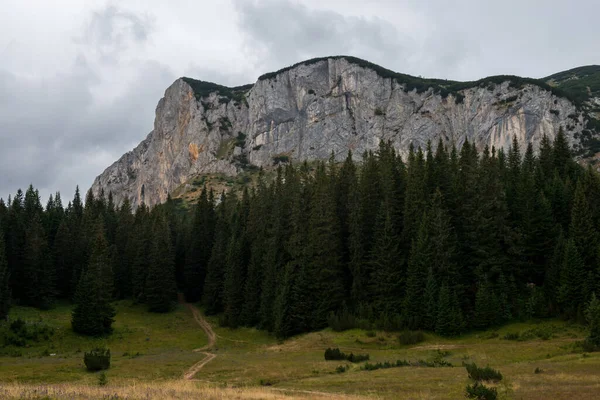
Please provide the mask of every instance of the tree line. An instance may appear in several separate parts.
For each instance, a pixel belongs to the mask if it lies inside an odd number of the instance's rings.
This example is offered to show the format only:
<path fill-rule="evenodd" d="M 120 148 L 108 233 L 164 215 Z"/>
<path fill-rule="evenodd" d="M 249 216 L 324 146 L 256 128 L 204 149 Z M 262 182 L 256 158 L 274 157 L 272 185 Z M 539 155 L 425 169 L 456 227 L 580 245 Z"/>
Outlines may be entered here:
<path fill-rule="evenodd" d="M 586 305 L 600 288 L 600 176 L 590 168 L 581 167 L 573 159 L 567 139 L 561 130 L 553 141 L 544 136 L 536 156 L 530 143 L 523 152 L 516 138 L 507 151 L 485 148 L 481 153 L 467 140 L 460 149 L 439 144 L 422 149 L 411 149 L 403 160 L 389 143 L 382 142 L 377 151 L 363 153 L 362 162 L 354 163 L 350 154 L 342 164 L 332 161 L 280 166 L 273 180 L 260 173 L 257 184 L 239 194 L 216 194 L 204 187 L 197 202 L 184 211 L 172 200 L 151 209 L 142 205 L 133 212 L 128 200 L 116 207 L 111 195 L 94 197 L 89 191 L 83 205 L 78 190 L 65 209 L 58 194 L 51 197 L 44 209 L 33 187 L 0 204 L 0 310 L 5 315 L 9 297 L 14 302 L 44 308 L 61 298 L 74 300 L 73 328 L 84 333 L 100 334 L 109 332 L 114 315 L 111 300 L 130 298 L 156 312 L 170 311 L 179 289 L 190 302 L 201 302 L 207 314 L 220 315 L 220 323 L 229 327 L 255 326 L 285 337 L 334 325 L 347 327 L 367 325 L 383 329 L 427 330 L 450 336 L 519 319 L 558 316 L 583 322 Z"/>

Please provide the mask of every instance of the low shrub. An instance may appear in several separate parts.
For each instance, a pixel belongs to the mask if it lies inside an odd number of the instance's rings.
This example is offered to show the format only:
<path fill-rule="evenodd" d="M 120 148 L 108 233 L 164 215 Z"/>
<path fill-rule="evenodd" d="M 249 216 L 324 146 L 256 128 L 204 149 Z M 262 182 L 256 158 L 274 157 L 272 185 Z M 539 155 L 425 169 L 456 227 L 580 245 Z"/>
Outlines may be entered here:
<path fill-rule="evenodd" d="M 339 348 L 327 348 L 324 355 L 326 361 L 333 360 L 345 360 L 349 361 L 353 363 L 357 363 L 369 360 L 369 354 L 360 354 L 354 355 L 353 353 L 347 354 L 340 351 Z"/>
<path fill-rule="evenodd" d="M 412 362 L 405 360 L 398 360 L 395 362 L 389 362 L 389 361 L 374 363 L 374 364 L 366 362 L 361 368 L 361 370 L 371 371 L 381 369 L 385 369 L 392 368 L 413 366 L 414 367 L 426 367 L 430 368 L 447 367 L 453 367 L 452 364 L 444 360 L 438 360 L 430 361 L 420 360 Z"/>
<path fill-rule="evenodd" d="M 335 371 L 337 373 L 343 373 L 347 371 L 350 368 L 349 365 L 341 365 L 337 367 Z"/>
<path fill-rule="evenodd" d="M 107 385 L 108 381 L 108 380 L 105 373 L 103 372 L 99 375 L 98 379 L 98 383 L 100 386 L 104 386 Z"/>
<path fill-rule="evenodd" d="M 285 155 L 277 155 L 279 156 L 274 156 L 272 157 L 273 163 L 273 165 L 277 165 L 281 163 L 288 163 L 290 160 L 289 156 Z"/>
<path fill-rule="evenodd" d="M 41 322 L 28 322 L 22 319 L 18 318 L 9 324 L 7 329 L 0 330 L 0 345 L 8 346 L 25 347 L 31 342 L 40 342 L 49 340 L 54 334 L 55 329 Z"/>
<path fill-rule="evenodd" d="M 484 385 L 478 382 L 466 386 L 465 394 L 467 398 L 481 400 L 496 400 L 498 395 L 496 388 L 491 388 Z"/>
<path fill-rule="evenodd" d="M 330 312 L 327 319 L 328 324 L 331 329 L 337 332 L 358 328 L 363 329 L 372 329 L 372 324 L 366 319 L 358 317 L 351 313 L 345 308 L 337 312 Z"/>
<path fill-rule="evenodd" d="M 366 334 L 367 337 L 372 338 L 376 336 L 376 333 L 373 331 L 367 331 Z"/>
<path fill-rule="evenodd" d="M 518 340 L 520 339 L 520 335 L 517 331 L 516 333 L 507 333 L 503 338 L 503 339 L 508 340 Z"/>
<path fill-rule="evenodd" d="M 478 382 L 481 381 L 488 381 L 499 382 L 503 378 L 502 374 L 498 371 L 488 366 L 482 368 L 477 366 L 475 363 L 463 363 L 468 373 L 470 379 Z"/>
<path fill-rule="evenodd" d="M 86 368 L 90 371 L 97 371 L 109 369 L 110 367 L 111 354 L 109 349 L 97 348 L 84 354 L 84 361 Z"/>
<path fill-rule="evenodd" d="M 419 343 L 425 341 L 425 336 L 423 332 L 421 331 L 403 331 L 398 335 L 398 339 L 401 345 L 411 345 Z"/>

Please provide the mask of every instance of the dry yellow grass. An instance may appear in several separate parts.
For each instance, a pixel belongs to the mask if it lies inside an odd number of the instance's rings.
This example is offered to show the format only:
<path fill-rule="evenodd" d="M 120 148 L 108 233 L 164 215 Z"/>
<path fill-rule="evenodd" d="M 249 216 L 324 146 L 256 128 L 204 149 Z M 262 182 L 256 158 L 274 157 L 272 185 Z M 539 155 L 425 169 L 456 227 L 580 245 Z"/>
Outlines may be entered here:
<path fill-rule="evenodd" d="M 129 384 L 125 386 L 89 386 L 78 384 L 37 385 L 17 384 L 4 384 L 0 386 L 0 399 L 19 399 L 63 399 L 84 400 L 91 399 L 117 399 L 146 400 L 150 399 L 173 400 L 195 399 L 212 400 L 270 400 L 283 399 L 288 400 L 301 399 L 359 400 L 364 397 L 350 396 L 309 391 L 289 390 L 250 387 L 246 388 L 225 388 L 187 381 L 168 381 L 154 384 L 146 383 Z"/>

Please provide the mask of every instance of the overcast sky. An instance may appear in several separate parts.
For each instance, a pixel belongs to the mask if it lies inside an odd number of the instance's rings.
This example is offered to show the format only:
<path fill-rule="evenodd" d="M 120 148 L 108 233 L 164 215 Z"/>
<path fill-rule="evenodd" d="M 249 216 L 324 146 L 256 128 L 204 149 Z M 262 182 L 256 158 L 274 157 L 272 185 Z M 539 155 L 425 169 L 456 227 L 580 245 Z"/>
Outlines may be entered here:
<path fill-rule="evenodd" d="M 46 198 L 52 191 L 61 191 L 65 205 L 72 195 L 77 184 L 86 192 L 95 177 L 122 155 L 137 145 L 152 129 L 156 104 L 168 86 L 178 77 L 187 76 L 228 85 L 252 83 L 260 75 L 312 57 L 345 54 L 360 57 L 396 71 L 417 75 L 469 81 L 498 73 L 540 77 L 577 66 L 600 63 L 600 26 L 597 22 L 600 6 L 599 0 L 573 0 L 569 2 L 546 0 L 508 0 L 491 2 L 479 0 L 261 0 L 119 0 L 2 0 L 0 16 L 0 198 L 32 183 Z"/>

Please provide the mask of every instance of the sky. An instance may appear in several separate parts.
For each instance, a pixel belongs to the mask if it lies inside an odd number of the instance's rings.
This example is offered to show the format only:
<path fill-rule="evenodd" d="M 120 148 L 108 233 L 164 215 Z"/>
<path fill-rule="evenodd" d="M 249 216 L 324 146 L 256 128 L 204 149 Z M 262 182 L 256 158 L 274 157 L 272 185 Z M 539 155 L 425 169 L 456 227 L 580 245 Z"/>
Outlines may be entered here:
<path fill-rule="evenodd" d="M 511 74 L 538 78 L 578 66 L 600 63 L 600 26 L 597 22 L 600 6 L 598 0 L 574 0 L 569 2 L 549 0 L 508 0 L 492 2 L 477 0 L 185 0 L 3 0 L 0 15 L 0 198 L 32 184 L 40 191 L 44 202 L 51 193 L 60 191 L 65 205 L 72 197 L 77 184 L 85 193 L 98 174 L 145 138 L 153 127 L 155 107 L 167 87 L 181 75 L 232 86 L 255 82 L 258 76 L 310 58 L 332 55 L 350 55 L 365 59 L 393 70 L 418 76 L 463 80 L 473 80 L 492 75 Z"/>

